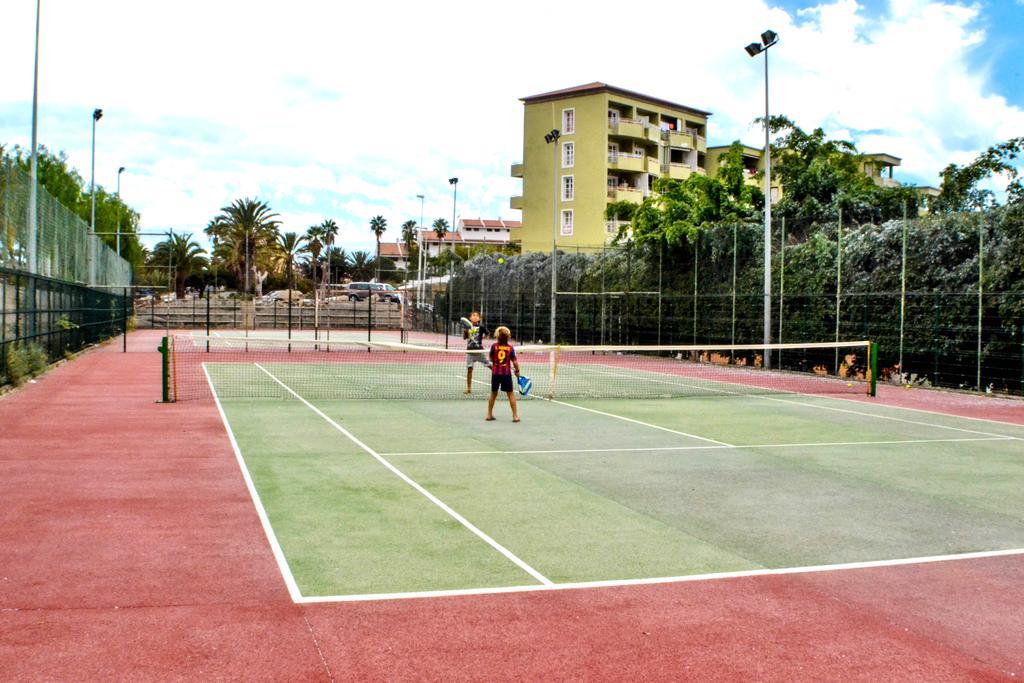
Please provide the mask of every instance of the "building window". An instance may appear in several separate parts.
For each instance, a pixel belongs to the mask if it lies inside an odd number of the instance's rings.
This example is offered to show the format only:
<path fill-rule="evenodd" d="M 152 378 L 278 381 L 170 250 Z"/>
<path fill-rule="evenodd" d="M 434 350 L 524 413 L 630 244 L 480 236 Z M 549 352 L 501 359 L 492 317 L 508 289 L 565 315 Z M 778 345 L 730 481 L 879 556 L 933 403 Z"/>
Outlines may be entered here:
<path fill-rule="evenodd" d="M 562 109 L 562 134 L 571 134 L 575 133 L 575 108 Z"/>
<path fill-rule="evenodd" d="M 562 210 L 561 215 L 561 229 L 560 234 L 563 236 L 573 236 L 573 210 L 569 209 L 570 210 Z"/>
<path fill-rule="evenodd" d="M 562 168 L 570 168 L 574 167 L 574 142 L 564 142 L 562 145 Z"/>
<path fill-rule="evenodd" d="M 574 200 L 574 175 L 566 175 L 562 177 L 562 201 L 570 201 Z"/>

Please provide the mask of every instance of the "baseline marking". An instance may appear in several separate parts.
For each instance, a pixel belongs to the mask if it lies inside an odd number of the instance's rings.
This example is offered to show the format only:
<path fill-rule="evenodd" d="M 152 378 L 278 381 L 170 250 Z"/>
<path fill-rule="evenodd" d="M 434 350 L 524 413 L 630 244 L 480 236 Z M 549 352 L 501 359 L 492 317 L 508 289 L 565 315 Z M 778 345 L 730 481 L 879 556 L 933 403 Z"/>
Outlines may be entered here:
<path fill-rule="evenodd" d="M 553 585 L 551 581 L 449 506 L 401 471 L 378 453 L 289 387 L 260 364 L 254 363 L 255 367 L 261 370 L 288 392 L 363 450 L 449 515 L 531 576 L 545 586 Z"/>
<path fill-rule="evenodd" d="M 978 442 L 1015 440 L 1009 436 L 938 439 L 885 440 L 873 441 L 789 443 L 773 444 L 679 446 L 651 447 L 554 449 L 550 450 L 493 450 L 421 452 L 417 451 L 391 452 L 382 454 L 388 456 L 476 455 L 501 454 L 515 455 L 520 454 L 560 454 L 583 453 L 673 451 L 763 449 L 809 447 L 835 447 L 873 445 L 922 444 L 939 443 Z"/>
<path fill-rule="evenodd" d="M 219 414 L 226 429 L 228 437 L 248 490 L 253 501 L 262 526 L 293 602 L 300 602 L 303 598 L 288 564 L 281 547 L 274 533 L 267 514 L 243 458 L 238 444 L 207 369 L 206 363 L 202 363 L 201 366 L 215 401 Z"/>
<path fill-rule="evenodd" d="M 753 394 L 746 394 L 712 387 L 645 377 L 646 381 L 677 386 L 685 386 L 711 392 L 777 402 L 857 415 L 929 427 L 982 435 L 990 437 L 1002 437 L 1020 441 L 1021 437 L 1012 436 L 914 420 L 892 416 L 799 401 L 789 400 L 783 398 Z M 624 374 L 587 368 L 585 369 L 601 374 L 619 377 L 630 377 Z M 806 396 L 798 392 L 789 392 L 781 391 L 780 393 L 793 396 Z M 737 384 L 718 379 L 710 381 L 720 384 Z M 652 371 L 640 371 L 652 375 Z M 954 414 L 947 417 L 958 418 Z M 825 396 L 821 398 L 833 398 Z"/>
<path fill-rule="evenodd" d="M 1024 555 L 1024 548 L 974 552 L 884 560 L 866 561 L 825 565 L 760 569 L 666 577 L 562 583 L 557 584 L 475 588 L 437 591 L 323 596 L 313 596 L 302 598 L 301 603 L 347 602 L 484 595 L 510 593 L 535 592 L 667 584 L 777 575 L 804 574 L 877 568 Z"/>

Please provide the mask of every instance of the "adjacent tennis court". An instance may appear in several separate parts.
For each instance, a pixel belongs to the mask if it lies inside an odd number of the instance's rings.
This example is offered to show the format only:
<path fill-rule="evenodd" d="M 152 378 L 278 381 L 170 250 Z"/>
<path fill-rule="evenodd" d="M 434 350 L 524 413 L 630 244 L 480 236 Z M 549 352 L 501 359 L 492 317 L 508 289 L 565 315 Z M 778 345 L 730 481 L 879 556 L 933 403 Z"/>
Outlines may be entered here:
<path fill-rule="evenodd" d="M 594 370 L 628 375 L 635 386 L 686 384 L 685 398 L 626 398 L 533 398 L 521 402 L 522 423 L 512 424 L 507 405 L 497 406 L 498 422 L 483 422 L 486 388 L 481 382 L 475 401 L 436 399 L 445 389 L 460 400 L 464 375 L 457 366 L 415 358 L 404 368 L 376 348 L 378 361 L 311 363 L 299 348 L 290 349 L 288 358 L 236 349 L 239 340 L 220 341 L 219 353 L 194 353 L 209 390 L 216 396 L 288 586 L 297 601 L 344 600 L 437 593 L 543 589 L 614 582 L 641 582 L 1013 550 L 1024 548 L 1024 491 L 1014 484 L 1023 478 L 1022 426 L 911 411 L 847 399 L 843 391 L 815 395 L 790 391 L 791 378 L 769 392 L 766 381 L 742 392 L 713 365 L 698 377 L 677 368 L 692 365 L 662 354 L 641 366 L 625 364 L 621 353 L 585 362 L 588 387 Z M 325 389 L 355 376 L 373 391 L 393 385 L 434 398 L 403 400 L 347 399 Z M 454 373 L 450 387 L 410 371 L 411 366 Z"/>

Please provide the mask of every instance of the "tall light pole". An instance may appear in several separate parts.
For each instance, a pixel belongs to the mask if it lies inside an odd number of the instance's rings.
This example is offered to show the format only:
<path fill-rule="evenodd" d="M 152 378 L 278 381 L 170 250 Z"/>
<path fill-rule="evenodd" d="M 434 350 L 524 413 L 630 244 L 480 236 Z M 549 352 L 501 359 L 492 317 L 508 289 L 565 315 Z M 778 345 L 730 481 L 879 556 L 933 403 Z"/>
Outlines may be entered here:
<path fill-rule="evenodd" d="M 422 303 L 423 287 L 423 269 L 425 262 L 425 258 L 423 252 L 423 244 L 422 237 L 423 231 L 425 195 L 419 194 L 415 196 L 421 201 L 421 219 L 417 231 L 417 242 L 419 247 L 418 260 L 418 276 L 417 301 Z"/>
<path fill-rule="evenodd" d="M 121 254 L 120 242 L 121 240 L 121 232 L 120 207 L 118 207 L 118 222 L 116 238 L 116 252 L 119 257 Z M 120 199 L 120 188 L 121 174 L 126 170 L 124 166 L 120 166 L 117 172 L 117 195 L 119 201 Z"/>
<path fill-rule="evenodd" d="M 29 217 L 29 228 L 27 244 L 28 272 L 34 274 L 38 272 L 37 259 L 38 215 L 38 195 L 37 184 L 38 168 L 37 145 L 38 93 L 40 15 L 40 6 L 41 0 L 37 0 L 37 11 L 36 24 L 32 117 L 30 177 Z"/>
<path fill-rule="evenodd" d="M 771 202 L 771 163 L 770 140 L 769 101 L 768 58 L 767 50 L 778 42 L 778 36 L 773 30 L 766 30 L 760 35 L 761 43 L 751 43 L 744 48 L 752 58 L 764 52 L 765 82 L 765 116 L 764 120 L 765 142 L 764 154 L 765 160 L 765 179 L 764 190 L 765 200 L 764 223 L 764 311 L 763 332 L 765 348 L 763 362 L 766 369 L 771 367 L 771 356 L 767 345 L 771 343 Z"/>
<path fill-rule="evenodd" d="M 559 190 L 560 186 L 559 171 L 559 148 L 558 141 L 561 135 L 559 129 L 552 129 L 545 137 L 546 144 L 553 144 L 553 173 L 554 177 L 552 242 L 551 259 L 551 288 L 550 311 L 550 323 L 549 344 L 556 344 L 557 290 L 557 244 L 559 217 Z"/>
<path fill-rule="evenodd" d="M 91 217 L 90 228 L 91 236 L 95 236 L 96 231 L 95 220 L 96 209 L 95 198 L 95 153 L 96 123 L 103 117 L 103 110 L 98 108 L 94 110 L 92 117 L 92 143 L 91 166 L 90 195 L 91 193 Z M 90 252 L 91 258 L 89 278 L 90 276 L 90 285 L 95 285 L 95 277 L 96 261 L 95 254 L 91 253 L 95 250 L 95 242 L 90 240 Z"/>
<path fill-rule="evenodd" d="M 455 255 L 455 246 L 454 233 L 456 225 L 457 191 L 458 177 L 451 177 L 448 181 L 453 187 L 453 218 L 451 226 L 452 240 L 452 253 L 449 259 L 449 273 L 447 286 L 448 298 L 448 317 L 446 329 L 446 349 L 447 347 L 447 330 L 451 324 L 453 313 L 453 297 L 452 266 L 452 260 Z"/>

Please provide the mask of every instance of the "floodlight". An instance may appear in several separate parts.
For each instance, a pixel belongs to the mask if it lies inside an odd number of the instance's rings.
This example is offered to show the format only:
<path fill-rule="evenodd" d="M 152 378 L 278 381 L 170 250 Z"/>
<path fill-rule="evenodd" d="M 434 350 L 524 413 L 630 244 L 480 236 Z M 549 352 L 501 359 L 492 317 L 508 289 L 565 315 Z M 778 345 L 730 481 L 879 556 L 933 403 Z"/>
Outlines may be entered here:
<path fill-rule="evenodd" d="M 454 178 L 449 178 L 448 181 L 451 185 L 455 185 L 457 184 L 459 180 L 457 177 L 452 177 Z"/>
<path fill-rule="evenodd" d="M 93 114 L 93 118 L 96 122 L 97 121 L 101 119 L 103 115 L 103 110 L 98 108 L 94 110 Z"/>
<path fill-rule="evenodd" d="M 751 43 L 744 48 L 750 57 L 754 57 L 758 55 L 763 49 L 761 45 L 757 43 Z"/>
<path fill-rule="evenodd" d="M 774 31 L 770 30 L 766 30 L 760 35 L 762 42 L 766 47 L 777 40 L 778 36 Z"/>

